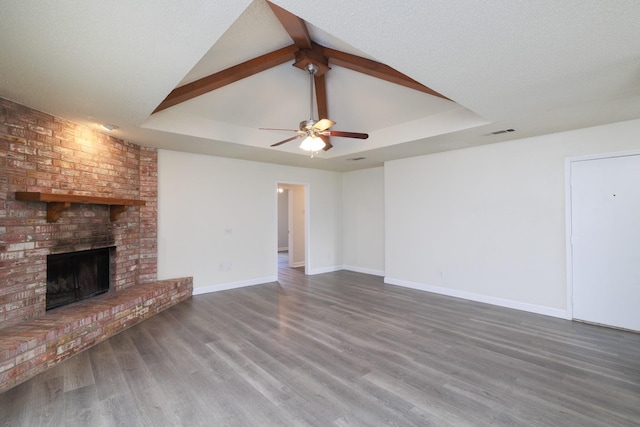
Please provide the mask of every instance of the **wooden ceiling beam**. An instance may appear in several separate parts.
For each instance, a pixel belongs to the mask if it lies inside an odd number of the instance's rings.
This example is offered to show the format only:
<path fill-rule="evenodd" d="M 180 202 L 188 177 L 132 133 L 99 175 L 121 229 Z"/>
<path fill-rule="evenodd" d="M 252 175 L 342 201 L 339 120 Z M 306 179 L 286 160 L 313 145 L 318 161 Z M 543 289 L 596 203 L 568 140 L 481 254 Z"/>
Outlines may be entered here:
<path fill-rule="evenodd" d="M 323 75 L 319 76 L 315 74 L 314 79 L 315 90 L 317 105 L 318 115 L 318 119 L 328 119 L 328 104 L 327 97 L 325 76 Z"/>
<path fill-rule="evenodd" d="M 298 46 L 294 44 L 260 56 L 250 60 L 179 87 L 170 92 L 169 94 L 153 112 L 155 113 L 227 85 L 284 63 L 295 59 L 295 54 L 299 50 Z"/>
<path fill-rule="evenodd" d="M 285 30 L 291 38 L 296 46 L 301 49 L 312 49 L 312 41 L 305 23 L 301 18 L 282 8 L 268 1 L 267 3 Z"/>
<path fill-rule="evenodd" d="M 312 41 L 305 21 L 299 17 L 284 9 L 268 1 L 267 3 L 282 26 L 296 45 L 300 49 L 296 54 L 296 58 L 293 65 L 307 72 L 309 63 L 315 64 L 318 68 L 316 75 L 320 76 L 330 70 L 328 63 L 328 59 L 322 55 L 318 48 L 319 46 Z"/>
<path fill-rule="evenodd" d="M 378 62 L 344 52 L 324 47 L 313 42 L 310 37 L 305 21 L 267 0 L 267 3 L 285 30 L 293 40 L 294 44 L 263 55 L 174 89 L 152 113 L 155 113 L 276 66 L 291 60 L 296 60 L 293 65 L 306 71 L 308 63 L 313 63 L 318 66 L 318 71 L 315 77 L 317 101 L 320 118 L 327 118 L 326 104 L 327 106 L 326 87 L 323 74 L 330 69 L 328 65 L 329 61 L 334 64 L 377 78 L 448 100 L 450 99 L 441 94 L 386 65 Z M 318 85 L 322 87 L 319 91 Z"/>
<path fill-rule="evenodd" d="M 319 50 L 333 64 L 377 78 L 400 85 L 451 101 L 450 99 L 428 87 L 427 87 L 394 69 L 384 64 L 372 60 L 329 48 L 319 46 Z"/>
<path fill-rule="evenodd" d="M 314 82 L 316 97 L 318 115 L 318 119 L 328 119 L 328 102 L 326 88 L 326 84 L 325 75 L 314 75 Z M 330 136 L 321 136 L 326 145 L 322 150 L 326 151 L 333 147 L 330 141 Z"/>
<path fill-rule="evenodd" d="M 317 66 L 316 76 L 322 76 L 331 69 L 328 65 L 328 59 L 319 52 L 318 49 L 304 49 L 298 51 L 293 66 L 305 71 L 308 71 L 308 65 L 313 64 Z"/>

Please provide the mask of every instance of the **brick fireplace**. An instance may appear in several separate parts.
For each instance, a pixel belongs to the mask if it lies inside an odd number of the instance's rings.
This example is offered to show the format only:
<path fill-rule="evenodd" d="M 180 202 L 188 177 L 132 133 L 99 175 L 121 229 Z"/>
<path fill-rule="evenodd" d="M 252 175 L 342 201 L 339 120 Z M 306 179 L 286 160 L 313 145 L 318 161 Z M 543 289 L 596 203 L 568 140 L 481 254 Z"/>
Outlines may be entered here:
<path fill-rule="evenodd" d="M 157 155 L 155 150 L 144 148 L 6 100 L 0 100 L 0 200 L 5 204 L 0 216 L 0 256 L 0 278 L 3 284 L 0 290 L 0 329 L 45 313 L 46 274 L 46 255 L 115 246 L 113 286 L 115 291 L 156 279 L 156 243 Z M 118 221 L 110 222 L 108 207 L 99 205 L 74 204 L 60 215 L 60 219 L 54 223 L 46 222 L 46 203 L 15 201 L 15 192 L 23 191 L 58 193 L 136 199 L 143 199 L 147 205 L 129 209 L 120 215 Z"/>
<path fill-rule="evenodd" d="M 118 295 L 118 304 L 125 308 L 124 291 L 145 285 L 147 290 L 135 293 L 136 303 L 145 304 L 140 298 L 161 299 L 158 291 L 152 289 L 157 276 L 157 153 L 155 149 L 146 148 L 0 98 L 0 341 L 0 376 L 8 377 L 7 372 L 22 359 L 12 345 L 13 330 L 23 331 L 26 324 L 36 324 L 39 319 L 55 319 L 63 324 L 65 316 L 73 319 L 73 305 L 45 312 L 47 280 L 47 256 L 71 252 L 110 248 L 110 293 L 95 298 Z M 47 202 L 16 200 L 16 192 L 27 192 L 141 200 L 145 202 L 144 206 L 129 206 L 112 222 L 110 207 L 102 204 L 73 203 L 61 212 L 55 223 L 47 220 Z M 88 315 L 86 302 L 75 303 L 84 309 L 81 320 L 98 323 L 98 316 Z M 191 293 L 181 289 L 177 298 L 173 293 L 169 299 L 174 303 L 188 297 Z M 41 350 L 35 351 L 30 357 L 37 357 Z M 188 283 L 191 279 L 179 282 L 178 286 Z M 161 304 L 166 309 L 168 299 Z M 23 344 L 15 343 L 17 349 Z"/>

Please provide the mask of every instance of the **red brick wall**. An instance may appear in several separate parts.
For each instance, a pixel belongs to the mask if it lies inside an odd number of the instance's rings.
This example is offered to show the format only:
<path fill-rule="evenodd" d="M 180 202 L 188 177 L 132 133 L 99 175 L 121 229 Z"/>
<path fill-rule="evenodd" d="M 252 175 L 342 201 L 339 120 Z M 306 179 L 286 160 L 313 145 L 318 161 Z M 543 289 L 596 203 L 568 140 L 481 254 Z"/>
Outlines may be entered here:
<path fill-rule="evenodd" d="M 156 279 L 157 169 L 157 151 L 130 143 L 73 123 L 0 98 L 0 329 L 45 313 L 46 274 L 46 255 L 116 245 L 112 275 L 112 285 L 116 291 L 141 283 L 147 283 Z M 62 212 L 59 220 L 54 223 L 46 223 L 46 203 L 15 201 L 15 191 L 33 191 L 139 199 L 147 201 L 146 207 L 131 207 L 114 222 L 109 221 L 109 206 L 72 204 L 70 209 Z"/>
<path fill-rule="evenodd" d="M 157 180 L 158 176 L 157 169 L 157 150 L 149 148 L 141 147 L 140 162 L 140 198 L 146 201 L 146 205 L 139 208 L 140 210 L 140 244 L 139 279 L 140 283 L 154 282 L 157 278 Z"/>

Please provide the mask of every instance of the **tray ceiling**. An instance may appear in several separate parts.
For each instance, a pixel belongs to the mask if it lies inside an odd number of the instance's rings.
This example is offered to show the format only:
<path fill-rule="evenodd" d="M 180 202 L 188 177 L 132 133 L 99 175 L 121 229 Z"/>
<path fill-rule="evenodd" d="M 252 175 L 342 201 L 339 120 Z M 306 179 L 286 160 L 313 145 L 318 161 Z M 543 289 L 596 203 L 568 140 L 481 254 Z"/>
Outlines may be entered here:
<path fill-rule="evenodd" d="M 293 42 L 264 0 L 195 1 L 113 1 L 106 4 L 76 0 L 63 2 L 7 2 L 0 19 L 0 96 L 91 127 L 110 122 L 119 126 L 113 135 L 142 145 L 322 169 L 349 170 L 380 165 L 387 160 L 626 120 L 640 117 L 640 3 L 634 0 L 611 2 L 577 0 L 532 2 L 406 1 L 348 1 L 328 0 L 309 3 L 290 0 L 273 0 L 275 4 L 305 20 L 312 39 L 325 46 L 384 63 L 455 101 L 448 101 L 334 65 L 326 75 L 329 118 L 338 123 L 331 129 L 370 133 L 368 141 L 332 138 L 333 149 L 312 159 L 293 142 L 272 149 L 268 146 L 290 134 L 257 130 L 261 127 L 296 128 L 309 114 L 308 75 L 288 62 L 154 114 L 154 110 L 173 89 Z M 503 128 L 515 128 L 516 132 L 494 136 L 485 135 Z M 349 161 L 355 157 L 366 157 L 360 162 Z"/>

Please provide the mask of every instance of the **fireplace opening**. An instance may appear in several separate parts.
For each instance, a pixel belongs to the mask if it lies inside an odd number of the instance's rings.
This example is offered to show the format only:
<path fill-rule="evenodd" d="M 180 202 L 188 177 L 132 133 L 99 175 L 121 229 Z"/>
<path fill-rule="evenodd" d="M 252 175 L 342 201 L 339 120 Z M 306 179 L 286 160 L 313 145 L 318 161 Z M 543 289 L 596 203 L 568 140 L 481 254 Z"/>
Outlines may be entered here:
<path fill-rule="evenodd" d="M 62 306 L 107 292 L 110 285 L 110 248 L 97 249 L 50 255 L 47 256 L 47 278 L 46 301 L 46 310 L 48 310 Z"/>

